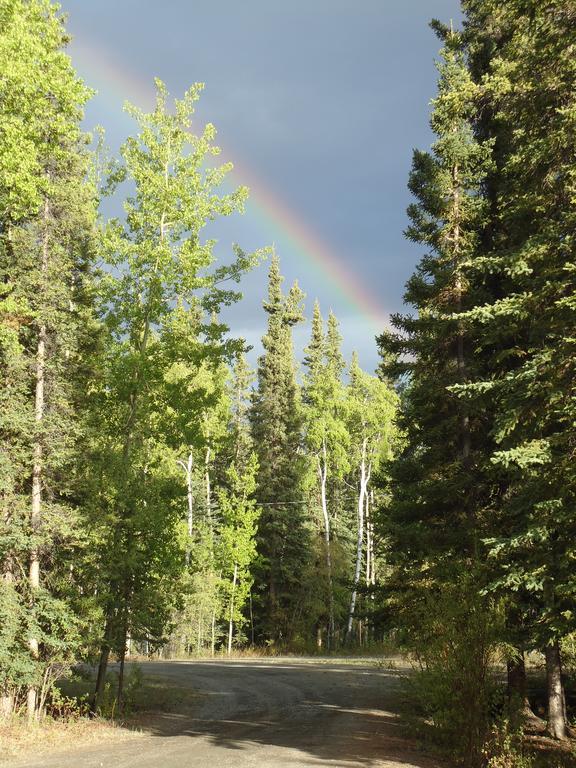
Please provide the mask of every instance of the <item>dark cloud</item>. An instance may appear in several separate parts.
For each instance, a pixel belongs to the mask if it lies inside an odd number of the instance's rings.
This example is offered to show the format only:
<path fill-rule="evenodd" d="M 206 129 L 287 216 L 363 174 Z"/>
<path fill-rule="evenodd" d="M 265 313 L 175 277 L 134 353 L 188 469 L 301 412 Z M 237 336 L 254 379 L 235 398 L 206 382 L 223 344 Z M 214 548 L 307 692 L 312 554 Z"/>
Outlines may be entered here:
<path fill-rule="evenodd" d="M 146 82 L 159 75 L 176 95 L 195 81 L 207 82 L 197 115 L 216 124 L 223 144 L 271 188 L 343 258 L 390 312 L 402 308 L 403 286 L 418 257 L 418 250 L 402 238 L 409 195 L 405 187 L 413 147 L 427 147 L 431 139 L 428 127 L 429 102 L 434 93 L 436 75 L 433 60 L 440 45 L 427 24 L 432 17 L 460 20 L 458 0 L 292 0 L 288 3 L 265 0 L 210 0 L 198 1 L 98 0 L 63 0 L 74 40 L 70 49 L 87 81 L 98 80 L 98 58 L 112 57 L 119 67 Z M 288 282 L 297 277 L 311 299 L 316 296 L 340 315 L 347 348 L 358 347 L 365 367 L 374 368 L 377 362 L 372 329 L 354 313 L 327 279 L 321 279 L 291 252 L 281 254 Z M 244 221 L 228 222 L 218 231 L 222 258 L 234 239 L 248 249 L 269 243 L 275 232 L 261 226 L 261 219 L 249 207 Z M 232 320 L 256 339 L 264 323 L 259 301 L 265 288 L 266 269 L 261 269 L 247 281 L 245 301 L 231 313 Z M 130 130 L 126 120 L 104 108 L 107 94 L 101 92 L 88 113 L 88 119 L 106 125 L 113 146 Z M 88 72 L 82 65 L 81 49 L 88 45 L 99 53 Z"/>

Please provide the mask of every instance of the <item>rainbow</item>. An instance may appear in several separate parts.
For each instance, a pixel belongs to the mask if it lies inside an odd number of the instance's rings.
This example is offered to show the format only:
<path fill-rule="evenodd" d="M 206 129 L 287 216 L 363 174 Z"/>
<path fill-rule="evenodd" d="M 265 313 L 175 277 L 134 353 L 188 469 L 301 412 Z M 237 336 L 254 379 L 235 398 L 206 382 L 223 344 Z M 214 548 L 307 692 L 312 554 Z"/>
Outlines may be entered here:
<path fill-rule="evenodd" d="M 282 253 L 289 253 L 302 261 L 321 280 L 328 283 L 354 316 L 360 317 L 372 331 L 381 332 L 389 323 L 388 314 L 355 272 L 349 267 L 345 258 L 339 254 L 292 209 L 256 173 L 230 156 L 234 167 L 233 173 L 236 181 L 249 187 L 250 195 L 247 212 L 256 216 L 259 227 L 264 229 L 282 249 Z M 126 99 L 144 109 L 152 109 L 155 102 L 155 91 L 151 83 L 146 83 L 131 73 L 106 51 L 94 47 L 84 39 L 76 37 L 70 52 L 74 62 L 102 89 L 99 93 L 119 114 Z M 224 150 L 222 155 L 229 156 Z"/>

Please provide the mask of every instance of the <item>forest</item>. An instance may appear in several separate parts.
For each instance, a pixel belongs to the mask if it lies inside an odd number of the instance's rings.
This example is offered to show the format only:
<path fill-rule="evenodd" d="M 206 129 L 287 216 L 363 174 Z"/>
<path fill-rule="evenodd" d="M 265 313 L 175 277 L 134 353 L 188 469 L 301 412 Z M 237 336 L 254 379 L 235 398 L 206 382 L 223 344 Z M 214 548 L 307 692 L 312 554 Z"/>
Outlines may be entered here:
<path fill-rule="evenodd" d="M 357 355 L 344 359 L 338 317 L 315 302 L 312 318 L 304 318 L 302 288 L 283 284 L 281 254 L 265 243 L 254 253 L 235 246 L 222 264 L 205 229 L 219 218 L 241 214 L 250 190 L 225 186 L 232 165 L 220 162 L 214 125 L 198 128 L 192 116 L 204 85 L 197 83 L 177 99 L 156 79 L 156 107 L 149 114 L 127 103 L 134 130 L 117 157 L 110 156 L 103 131 L 86 132 L 82 116 L 93 93 L 79 77 L 67 53 L 66 19 L 52 0 L 0 0 L 0 720 L 22 715 L 32 724 L 46 715 L 60 679 L 81 661 L 95 667 L 91 712 L 102 709 L 111 661 L 120 663 L 113 696 L 122 710 L 126 658 L 227 656 L 250 649 L 273 654 L 346 654 L 393 647 L 415 663 L 412 691 L 418 709 L 458 760 L 469 766 L 523 766 L 521 730 L 533 725 L 560 743 L 571 740 L 571 688 L 576 662 L 576 473 L 575 321 L 576 317 L 576 6 L 572 0 L 462 0 L 462 28 L 431 22 L 439 40 L 438 83 L 431 107 L 432 148 L 414 150 L 406 237 L 420 246 L 422 258 L 405 288 L 406 314 L 396 315 L 376 340 L 382 361 L 376 375 L 361 369 Z M 248 344 L 222 318 L 222 310 L 240 299 L 244 274 L 259 266 L 268 270 L 268 294 L 261 299 L 266 329 L 255 371 L 250 367 Z M 544 711 L 536 711 L 527 685 L 533 659 L 541 659 L 546 678 Z M 294 327 L 309 322 L 308 343 L 298 361 L 293 340 Z M 100 204 L 111 197 L 122 203 L 123 216 L 106 221 Z"/>

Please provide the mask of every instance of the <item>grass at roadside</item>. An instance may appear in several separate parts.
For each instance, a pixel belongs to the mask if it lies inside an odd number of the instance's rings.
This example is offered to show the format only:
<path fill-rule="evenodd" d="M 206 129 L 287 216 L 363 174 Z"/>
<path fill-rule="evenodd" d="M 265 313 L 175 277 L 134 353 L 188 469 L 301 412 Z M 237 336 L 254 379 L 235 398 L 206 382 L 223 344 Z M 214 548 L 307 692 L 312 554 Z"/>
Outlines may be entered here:
<path fill-rule="evenodd" d="M 79 717 L 63 721 L 47 717 L 41 722 L 30 726 L 24 718 L 14 717 L 10 722 L 0 724 L 0 763 L 19 759 L 36 757 L 55 751 L 72 749 L 76 747 L 87 747 L 112 741 L 136 738 L 140 735 L 138 731 L 122 728 L 116 723 L 98 718 Z"/>
<path fill-rule="evenodd" d="M 193 690 L 175 685 L 173 681 L 150 675 L 143 677 L 137 665 L 129 670 L 126 677 L 126 709 L 121 715 L 113 703 L 118 674 L 113 670 L 107 677 L 107 697 L 103 717 L 91 717 L 87 715 L 86 701 L 94 688 L 93 672 L 84 671 L 60 682 L 58 686 L 59 694 L 56 698 L 53 711 L 40 722 L 29 726 L 24 716 L 16 716 L 8 722 L 0 723 L 0 764 L 24 758 L 36 758 L 51 752 L 64 751 L 139 737 L 146 734 L 153 713 L 169 712 L 189 715 L 197 699 Z"/>

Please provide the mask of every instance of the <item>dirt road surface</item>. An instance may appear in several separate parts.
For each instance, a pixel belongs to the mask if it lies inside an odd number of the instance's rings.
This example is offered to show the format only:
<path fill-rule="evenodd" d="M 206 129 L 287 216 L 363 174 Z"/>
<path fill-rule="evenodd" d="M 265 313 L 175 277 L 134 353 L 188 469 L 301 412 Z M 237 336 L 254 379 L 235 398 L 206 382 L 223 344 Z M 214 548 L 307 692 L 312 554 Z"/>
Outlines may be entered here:
<path fill-rule="evenodd" d="M 175 712 L 152 713 L 144 724 L 145 735 L 136 738 L 15 763 L 20 768 L 261 768 L 311 768 L 315 766 L 340 766 L 344 768 L 434 768 L 438 763 L 418 750 L 417 745 L 406 739 L 397 715 L 401 693 L 398 673 L 370 666 L 290 660 L 273 660 L 144 663 L 142 667 L 145 676 L 164 679 L 190 693 L 190 705 Z"/>

